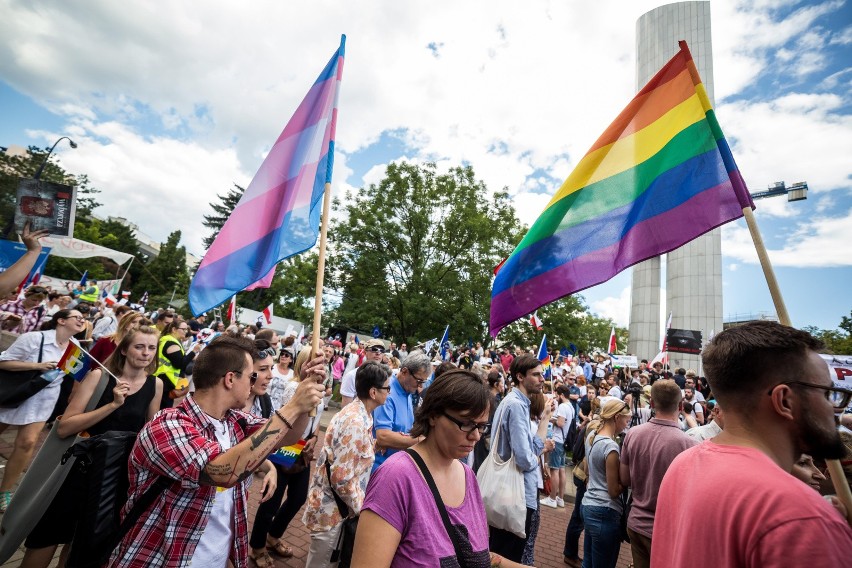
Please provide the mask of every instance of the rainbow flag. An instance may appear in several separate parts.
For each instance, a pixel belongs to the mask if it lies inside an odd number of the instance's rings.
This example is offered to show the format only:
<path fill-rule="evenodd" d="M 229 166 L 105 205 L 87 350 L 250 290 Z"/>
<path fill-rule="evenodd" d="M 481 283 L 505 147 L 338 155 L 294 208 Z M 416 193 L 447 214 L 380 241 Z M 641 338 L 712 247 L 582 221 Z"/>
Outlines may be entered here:
<path fill-rule="evenodd" d="M 680 50 L 645 86 L 587 152 L 495 276 L 492 291 L 490 329 L 493 336 L 510 323 L 555 300 L 603 282 L 636 263 L 670 251 L 727 222 L 741 217 L 743 208 L 754 206 L 714 113 L 686 43 L 680 41 Z"/>
<path fill-rule="evenodd" d="M 93 360 L 91 356 L 80 346 L 74 342 L 70 341 L 63 355 L 57 363 L 57 369 L 71 376 L 78 382 L 82 381 L 92 366 Z"/>
<path fill-rule="evenodd" d="M 301 454 L 306 442 L 304 439 L 295 444 L 288 446 L 283 446 L 268 456 L 268 459 L 274 463 L 285 466 L 289 466 L 293 465 Z"/>
<path fill-rule="evenodd" d="M 547 350 L 546 333 L 542 339 L 538 353 L 537 358 L 541 362 L 543 369 L 543 375 L 546 380 L 550 380 L 551 376 L 551 361 L 548 349 Z"/>
<path fill-rule="evenodd" d="M 223 303 L 235 294 L 269 275 L 279 261 L 311 248 L 318 239 L 321 205 L 325 184 L 331 182 L 339 89 L 343 68 L 345 36 L 342 36 L 340 45 L 278 138 L 213 243 L 207 251 L 190 285 L 189 300 L 193 314 L 198 315 Z"/>

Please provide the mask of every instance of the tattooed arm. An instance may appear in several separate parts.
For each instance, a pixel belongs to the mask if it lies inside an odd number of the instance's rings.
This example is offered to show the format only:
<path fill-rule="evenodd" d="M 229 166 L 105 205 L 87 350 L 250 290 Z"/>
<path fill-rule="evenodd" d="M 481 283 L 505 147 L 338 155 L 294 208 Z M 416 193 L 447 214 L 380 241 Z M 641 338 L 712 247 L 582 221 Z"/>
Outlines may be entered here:
<path fill-rule="evenodd" d="M 270 417 L 262 427 L 240 443 L 217 456 L 206 465 L 199 478 L 200 483 L 220 487 L 232 487 L 248 476 L 261 465 L 268 455 L 280 446 L 297 441 L 304 430 L 308 412 L 318 405 L 324 393 L 323 384 L 306 379 L 300 383 L 291 400 Z M 319 357 L 306 366 L 306 371 L 317 361 L 323 366 L 323 358 Z M 292 433 L 285 420 L 293 426 Z"/>

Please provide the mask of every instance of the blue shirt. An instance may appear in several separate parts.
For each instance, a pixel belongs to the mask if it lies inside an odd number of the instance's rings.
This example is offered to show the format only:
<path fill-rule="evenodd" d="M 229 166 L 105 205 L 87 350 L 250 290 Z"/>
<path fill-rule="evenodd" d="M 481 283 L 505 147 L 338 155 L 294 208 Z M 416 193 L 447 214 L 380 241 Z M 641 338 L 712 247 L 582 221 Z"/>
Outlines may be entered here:
<path fill-rule="evenodd" d="M 501 460 L 506 460 L 514 455 L 516 465 L 523 472 L 526 508 L 538 509 L 538 477 L 539 457 L 542 453 L 544 448 L 544 441 L 539 437 L 531 432 L 530 421 L 530 401 L 518 388 L 514 388 L 510 393 L 505 396 L 497 411 L 499 423 L 498 454 Z"/>
<path fill-rule="evenodd" d="M 377 430 L 388 430 L 400 433 L 408 434 L 413 426 L 414 416 L 411 396 L 398 381 L 397 376 L 392 376 L 390 383 L 391 390 L 385 404 L 376 408 L 373 413 L 373 434 L 376 435 Z M 387 448 L 382 454 L 377 451 L 373 468 L 373 472 L 379 466 L 391 455 L 399 450 Z"/>
<path fill-rule="evenodd" d="M 584 362 L 582 366 L 584 376 L 587 382 L 588 383 L 592 378 L 592 373 L 593 373 L 591 365 L 587 362 Z"/>

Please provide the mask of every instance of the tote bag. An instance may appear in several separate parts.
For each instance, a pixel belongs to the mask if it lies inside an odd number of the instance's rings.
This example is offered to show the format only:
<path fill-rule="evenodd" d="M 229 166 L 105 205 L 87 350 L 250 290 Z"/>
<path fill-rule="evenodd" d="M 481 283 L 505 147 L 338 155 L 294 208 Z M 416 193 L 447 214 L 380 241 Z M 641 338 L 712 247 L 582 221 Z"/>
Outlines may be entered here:
<path fill-rule="evenodd" d="M 512 533 L 521 538 L 526 538 L 525 526 L 526 518 L 526 506 L 523 474 L 516 465 L 514 454 L 510 456 L 508 460 L 502 461 L 498 455 L 500 428 L 505 411 L 505 406 L 498 420 L 495 416 L 494 423 L 498 425 L 492 436 L 491 452 L 482 464 L 477 474 L 477 478 L 482 496 L 489 525 Z"/>

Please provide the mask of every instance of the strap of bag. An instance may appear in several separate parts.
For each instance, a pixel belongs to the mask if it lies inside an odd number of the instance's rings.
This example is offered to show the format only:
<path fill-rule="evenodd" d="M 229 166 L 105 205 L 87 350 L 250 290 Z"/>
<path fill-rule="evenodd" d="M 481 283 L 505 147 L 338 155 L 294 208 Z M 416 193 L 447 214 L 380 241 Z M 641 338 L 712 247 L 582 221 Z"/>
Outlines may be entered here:
<path fill-rule="evenodd" d="M 452 542 L 456 555 L 457 560 L 462 567 L 466 566 L 462 553 L 463 548 L 457 533 L 450 520 L 443 501 L 440 495 L 434 480 L 421 456 L 415 451 L 409 448 L 404 451 L 412 458 L 426 481 L 431 491 L 448 536 Z"/>
<path fill-rule="evenodd" d="M 134 504 L 124 519 L 104 550 L 105 556 L 111 554 L 118 546 L 124 537 L 137 522 L 142 515 L 151 507 L 156 499 L 172 484 L 173 480 L 164 476 L 160 476 L 142 495 Z"/>
<path fill-rule="evenodd" d="M 43 347 L 45 338 L 44 339 L 44 334 L 42 331 L 41 336 L 39 351 L 38 360 L 37 362 L 40 363 L 42 362 L 43 351 Z"/>
<path fill-rule="evenodd" d="M 336 504 L 341 514 L 344 519 L 349 516 L 349 507 L 343 501 L 337 493 L 334 488 L 331 477 L 331 471 L 329 459 L 328 458 L 328 454 L 326 455 L 325 468 L 329 481 L 329 485 Z"/>

